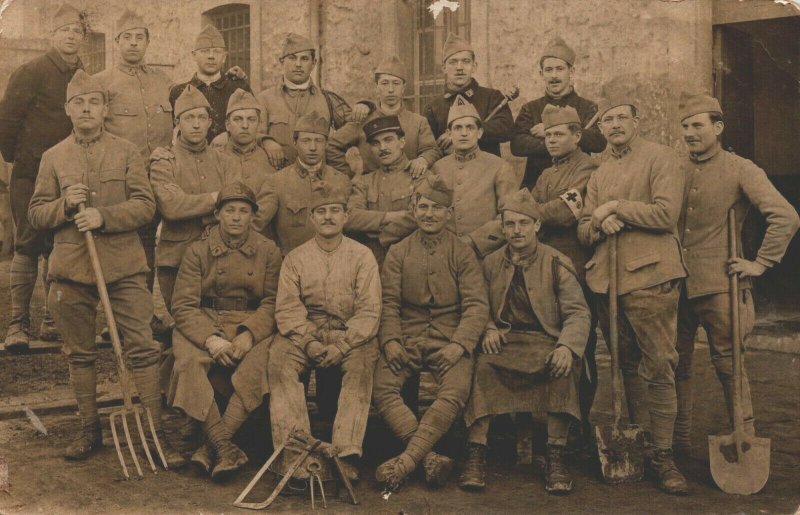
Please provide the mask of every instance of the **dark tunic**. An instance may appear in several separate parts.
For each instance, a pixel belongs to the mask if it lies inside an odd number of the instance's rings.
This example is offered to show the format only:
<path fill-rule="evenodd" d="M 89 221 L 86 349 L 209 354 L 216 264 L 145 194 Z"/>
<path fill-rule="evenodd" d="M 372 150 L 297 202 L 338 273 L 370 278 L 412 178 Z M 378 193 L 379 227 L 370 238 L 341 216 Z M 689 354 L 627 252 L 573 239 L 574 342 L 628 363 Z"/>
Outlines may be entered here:
<path fill-rule="evenodd" d="M 212 123 L 207 134 L 207 140 L 209 143 L 218 135 L 225 131 L 225 122 L 227 106 L 230 96 L 234 93 L 236 89 L 242 89 L 249 92 L 252 92 L 248 83 L 244 80 L 230 77 L 224 74 L 216 81 L 208 85 L 204 82 L 198 79 L 196 73 L 190 81 L 175 85 L 171 88 L 169 98 L 170 103 L 174 110 L 175 102 L 188 84 L 192 85 L 200 91 L 206 98 L 211 106 L 211 113 Z"/>

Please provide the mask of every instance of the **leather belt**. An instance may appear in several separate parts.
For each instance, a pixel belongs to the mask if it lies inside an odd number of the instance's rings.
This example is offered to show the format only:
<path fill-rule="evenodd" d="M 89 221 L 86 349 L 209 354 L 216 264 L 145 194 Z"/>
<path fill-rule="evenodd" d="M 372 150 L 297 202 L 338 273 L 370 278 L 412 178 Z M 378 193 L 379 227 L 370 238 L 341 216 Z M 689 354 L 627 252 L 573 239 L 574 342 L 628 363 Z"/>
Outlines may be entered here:
<path fill-rule="evenodd" d="M 205 308 L 214 309 L 220 311 L 255 311 L 260 305 L 261 301 L 257 300 L 251 300 L 244 297 L 219 297 L 201 296 L 200 307 Z"/>

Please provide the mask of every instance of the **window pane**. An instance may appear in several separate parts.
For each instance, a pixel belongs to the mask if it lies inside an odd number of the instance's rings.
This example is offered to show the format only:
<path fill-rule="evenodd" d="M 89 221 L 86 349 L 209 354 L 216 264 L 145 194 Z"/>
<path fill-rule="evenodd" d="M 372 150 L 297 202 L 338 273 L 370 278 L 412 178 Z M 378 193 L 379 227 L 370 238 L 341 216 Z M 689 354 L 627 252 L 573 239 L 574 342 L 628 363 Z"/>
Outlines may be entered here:
<path fill-rule="evenodd" d="M 228 51 L 227 67 L 234 66 L 240 66 L 249 76 L 250 72 L 250 15 L 248 6 L 233 5 L 219 7 L 207 14 L 223 35 Z"/>

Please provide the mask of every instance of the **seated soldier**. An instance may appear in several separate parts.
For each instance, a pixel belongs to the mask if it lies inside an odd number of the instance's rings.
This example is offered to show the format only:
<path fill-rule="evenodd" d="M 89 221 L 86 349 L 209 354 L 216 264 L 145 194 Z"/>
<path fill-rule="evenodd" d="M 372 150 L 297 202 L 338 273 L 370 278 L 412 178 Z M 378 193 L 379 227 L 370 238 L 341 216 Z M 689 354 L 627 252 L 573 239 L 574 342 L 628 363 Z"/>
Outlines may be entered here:
<path fill-rule="evenodd" d="M 508 244 L 487 257 L 482 266 L 488 283 L 491 318 L 486 327 L 476 364 L 471 396 L 465 414 L 468 431 L 468 458 L 459 481 L 460 488 L 479 491 L 485 487 L 485 458 L 489 424 L 494 415 L 522 412 L 545 412 L 547 416 L 547 437 L 546 492 L 564 495 L 572 490 L 572 480 L 562 460 L 570 422 L 581 418 L 578 393 L 582 358 L 590 327 L 591 315 L 570 260 L 552 247 L 539 243 L 537 237 L 540 215 L 529 191 L 524 188 L 508 199 L 502 210 L 503 232 Z"/>
<path fill-rule="evenodd" d="M 380 280 L 376 260 L 368 248 L 342 235 L 347 218 L 347 190 L 339 187 L 339 183 L 327 184 L 317 181 L 309 202 L 310 220 L 316 235 L 287 254 L 280 273 L 275 317 L 280 334 L 276 335 L 269 353 L 270 414 L 273 444 L 276 449 L 285 442 L 293 428 L 311 432 L 303 382 L 300 377 L 311 368 L 342 367 L 342 384 L 333 429 L 332 444 L 337 447 L 349 480 L 358 480 L 358 464 L 367 422 L 374 370 L 378 352 L 376 339 L 381 307 Z"/>
<path fill-rule="evenodd" d="M 173 302 L 176 329 L 173 335 L 173 351 L 175 359 L 168 395 L 168 402 L 202 424 L 206 442 L 191 458 L 216 480 L 224 479 L 246 463 L 248 457 L 230 440 L 247 417 L 260 403 L 267 392 L 267 351 L 275 326 L 274 318 L 275 300 L 281 257 L 277 246 L 251 228 L 251 222 L 258 208 L 254 192 L 243 183 L 237 181 L 222 188 L 216 202 L 214 215 L 220 224 L 211 227 L 206 236 L 192 244 L 184 255 L 177 277 Z M 230 377 L 234 391 L 223 417 L 216 402 L 213 375 L 223 378 L 224 385 Z"/>
<path fill-rule="evenodd" d="M 379 466 L 376 472 L 376 479 L 395 491 L 423 461 L 427 483 L 442 486 L 453 468 L 453 460 L 433 452 L 433 447 L 462 413 L 468 397 L 472 379 L 473 363 L 472 355 L 488 319 L 488 308 L 485 282 L 477 258 L 472 249 L 446 228 L 453 213 L 452 202 L 453 192 L 439 176 L 428 174 L 414 193 L 413 210 L 419 229 L 389 249 L 382 271 L 383 293 L 383 309 L 379 340 L 383 351 L 376 367 L 373 401 L 377 410 L 395 435 L 407 445 L 402 453 Z M 407 380 L 422 369 L 430 370 L 438 385 L 436 399 L 419 421 L 400 396 L 401 389 Z"/>

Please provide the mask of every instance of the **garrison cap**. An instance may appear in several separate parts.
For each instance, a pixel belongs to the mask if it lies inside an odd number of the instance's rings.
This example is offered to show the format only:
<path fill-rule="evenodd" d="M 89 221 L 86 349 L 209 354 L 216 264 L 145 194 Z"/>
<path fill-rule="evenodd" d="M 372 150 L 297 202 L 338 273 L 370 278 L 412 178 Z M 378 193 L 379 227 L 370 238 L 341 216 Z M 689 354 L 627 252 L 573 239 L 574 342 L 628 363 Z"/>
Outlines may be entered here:
<path fill-rule="evenodd" d="M 603 116 L 608 110 L 621 106 L 626 105 L 636 108 L 636 104 L 630 95 L 622 94 L 609 96 L 608 98 L 601 99 L 598 103 L 598 116 L 601 120 Z"/>
<path fill-rule="evenodd" d="M 379 75 L 382 74 L 392 75 L 401 79 L 405 82 L 407 82 L 407 76 L 404 64 L 400 60 L 395 54 L 386 58 L 379 64 L 374 73 L 375 80 L 377 81 Z"/>
<path fill-rule="evenodd" d="M 472 117 L 477 119 L 479 126 L 482 120 L 474 105 L 464 99 L 461 95 L 457 95 L 448 113 L 447 126 L 449 128 L 453 121 L 465 117 Z"/>
<path fill-rule="evenodd" d="M 141 17 L 136 13 L 127 8 L 120 18 L 116 21 L 116 34 L 117 36 L 123 32 L 137 28 L 142 28 L 146 30 L 149 28 Z"/>
<path fill-rule="evenodd" d="M 321 206 L 332 204 L 342 204 L 346 206 L 348 201 L 348 191 L 336 184 L 330 184 L 325 181 L 318 181 L 313 184 L 311 195 L 310 210 L 313 210 Z"/>
<path fill-rule="evenodd" d="M 681 121 L 697 114 L 706 113 L 715 113 L 721 116 L 723 114 L 721 106 L 717 98 L 703 94 L 698 94 L 688 98 L 679 105 L 679 117 Z"/>
<path fill-rule="evenodd" d="M 192 85 L 188 84 L 176 100 L 174 108 L 174 116 L 178 117 L 185 112 L 197 108 L 204 107 L 210 112 L 211 107 L 205 96 L 196 88 Z"/>
<path fill-rule="evenodd" d="M 540 217 L 538 206 L 531 193 L 527 188 L 523 188 L 506 198 L 504 204 L 501 208 L 501 211 L 511 211 L 528 216 L 534 219 L 538 220 Z"/>
<path fill-rule="evenodd" d="M 194 50 L 198 50 L 208 48 L 226 48 L 225 42 L 223 36 L 215 26 L 208 24 L 202 28 L 195 41 Z"/>
<path fill-rule="evenodd" d="M 253 94 L 238 87 L 230 97 L 227 105 L 226 116 L 230 115 L 234 111 L 246 109 L 254 109 L 258 110 L 259 114 L 262 114 L 262 107 Z"/>
<path fill-rule="evenodd" d="M 217 210 L 221 209 L 224 204 L 229 201 L 238 200 L 248 202 L 252 207 L 254 212 L 258 211 L 258 206 L 253 190 L 241 181 L 234 181 L 234 182 L 224 185 L 219 192 L 215 205 Z"/>
<path fill-rule="evenodd" d="M 329 121 L 316 110 L 312 110 L 311 112 L 307 113 L 298 119 L 293 131 L 295 135 L 300 132 L 306 132 L 320 134 L 328 137 L 330 132 L 330 126 Z"/>
<path fill-rule="evenodd" d="M 294 33 L 289 33 L 284 41 L 279 58 L 283 58 L 290 55 L 305 51 L 311 51 L 316 53 L 316 48 L 307 37 Z"/>
<path fill-rule="evenodd" d="M 453 33 L 449 33 L 443 47 L 442 62 L 446 61 L 449 56 L 462 51 L 469 51 L 474 55 L 474 50 L 468 41 L 461 36 Z"/>
<path fill-rule="evenodd" d="M 551 127 L 564 124 L 569 124 L 574 123 L 580 125 L 581 121 L 577 112 L 572 106 L 561 107 L 550 104 L 548 104 L 544 109 L 541 116 L 544 130 Z"/>
<path fill-rule="evenodd" d="M 104 86 L 96 77 L 87 73 L 82 69 L 78 69 L 73 76 L 67 87 L 66 101 L 68 102 L 76 96 L 96 92 L 101 92 L 106 100 L 107 100 L 106 88 Z"/>
<path fill-rule="evenodd" d="M 453 198 L 453 190 L 448 186 L 443 178 L 438 174 L 428 173 L 422 181 L 415 187 L 415 192 L 421 196 L 431 200 L 441 205 L 451 207 Z"/>
<path fill-rule="evenodd" d="M 548 57 L 554 57 L 562 60 L 571 66 L 573 66 L 576 58 L 576 54 L 566 43 L 563 39 L 558 36 L 549 41 L 544 50 L 540 59 L 540 67 L 544 59 Z"/>
<path fill-rule="evenodd" d="M 390 116 L 381 116 L 368 121 L 363 127 L 363 131 L 366 137 L 367 141 L 372 141 L 373 137 L 381 133 L 389 131 L 401 132 L 402 130 L 399 119 L 395 114 Z"/>
<path fill-rule="evenodd" d="M 54 31 L 66 25 L 77 23 L 81 24 L 86 32 L 85 19 L 85 13 L 83 13 L 68 3 L 62 4 L 53 17 L 51 24 L 51 30 Z"/>

